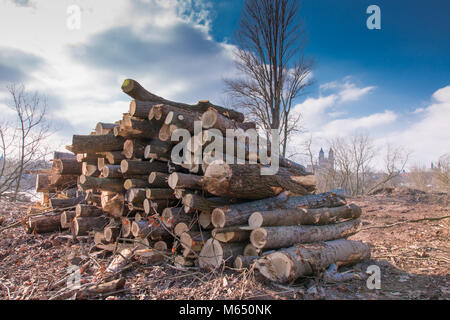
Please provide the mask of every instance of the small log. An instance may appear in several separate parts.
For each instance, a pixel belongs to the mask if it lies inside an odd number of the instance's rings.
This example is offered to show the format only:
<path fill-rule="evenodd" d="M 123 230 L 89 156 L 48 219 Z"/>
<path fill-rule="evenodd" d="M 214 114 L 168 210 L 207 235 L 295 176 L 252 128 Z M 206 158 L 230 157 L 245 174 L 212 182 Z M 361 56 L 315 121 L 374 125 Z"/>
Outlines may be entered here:
<path fill-rule="evenodd" d="M 55 188 L 54 187 L 50 187 L 50 178 L 48 174 L 37 174 L 36 177 L 36 192 L 54 192 L 55 190 Z"/>
<path fill-rule="evenodd" d="M 146 191 L 146 198 L 152 200 L 157 200 L 176 199 L 172 189 L 154 188 L 147 188 Z"/>
<path fill-rule="evenodd" d="M 89 205 L 101 206 L 101 195 L 99 194 L 97 194 L 90 190 L 89 190 L 87 191 L 86 192 L 85 199 L 86 203 L 91 204 Z"/>
<path fill-rule="evenodd" d="M 96 135 L 104 135 L 112 133 L 114 128 L 118 126 L 118 124 L 114 123 L 107 123 L 99 122 L 98 124 L 97 122 L 95 129 Z"/>
<path fill-rule="evenodd" d="M 147 141 L 143 140 L 131 139 L 127 139 L 124 144 L 123 147 L 123 153 L 126 158 L 129 159 L 135 158 L 136 159 L 140 159 L 144 158 L 144 151 L 147 145 Z"/>
<path fill-rule="evenodd" d="M 108 164 L 110 165 L 104 165 L 102 169 L 102 174 L 103 178 L 110 178 L 115 179 L 113 178 L 118 178 L 122 179 L 123 177 L 123 175 L 120 169 L 120 165 L 114 165 Z"/>
<path fill-rule="evenodd" d="M 204 229 L 209 229 L 212 227 L 211 218 L 211 213 L 208 211 L 201 211 L 198 218 L 198 222 L 202 227 Z"/>
<path fill-rule="evenodd" d="M 129 218 L 125 217 L 121 217 L 121 233 L 123 238 L 127 238 L 131 236 L 131 232 L 132 220 Z"/>
<path fill-rule="evenodd" d="M 75 217 L 73 220 L 73 228 L 74 226 L 73 232 L 75 236 L 81 236 L 86 235 L 91 231 L 98 231 L 103 230 L 104 227 L 109 223 L 109 219 L 104 217 Z"/>
<path fill-rule="evenodd" d="M 250 237 L 250 241 L 256 248 L 263 249 L 275 249 L 289 247 L 298 243 L 307 243 L 333 240 L 341 238 L 345 238 L 356 233 L 361 221 L 357 219 L 330 225 L 316 226 L 290 226 L 268 227 L 259 228 L 252 231 Z"/>
<path fill-rule="evenodd" d="M 138 262 L 145 265 L 152 265 L 163 262 L 167 259 L 166 258 L 164 254 L 161 253 L 165 251 L 166 250 L 141 249 L 135 251 L 135 257 Z"/>
<path fill-rule="evenodd" d="M 145 199 L 143 203 L 144 212 L 148 215 L 160 214 L 166 207 L 173 205 L 173 202 L 169 200 L 165 199 L 156 199 L 152 200 L 148 199 Z"/>
<path fill-rule="evenodd" d="M 316 274 L 318 271 L 323 270 L 332 264 L 341 266 L 354 264 L 370 258 L 370 248 L 362 242 L 341 239 L 332 241 L 308 244 L 303 244 L 284 249 L 268 254 L 257 260 L 256 267 L 264 277 L 274 282 L 287 283 L 292 282 L 301 277 Z"/>
<path fill-rule="evenodd" d="M 98 159 L 94 160 L 96 161 L 88 162 L 82 162 L 82 169 L 81 171 L 82 175 L 88 176 L 97 177 L 100 175 L 100 171 L 98 169 Z"/>
<path fill-rule="evenodd" d="M 206 129 L 216 129 L 220 130 L 225 135 L 227 129 L 240 129 L 244 130 L 252 129 L 256 129 L 256 124 L 253 122 L 242 123 L 242 122 L 235 121 L 222 115 L 214 109 L 210 109 L 203 113 L 201 117 L 202 127 Z"/>
<path fill-rule="evenodd" d="M 122 174 L 135 175 L 148 175 L 154 171 L 166 173 L 167 171 L 167 164 L 163 162 L 155 161 L 146 161 L 126 160 L 122 160 L 120 166 Z"/>
<path fill-rule="evenodd" d="M 76 159 L 76 157 L 73 153 L 61 152 L 55 151 L 54 150 L 52 159 L 71 160 Z"/>
<path fill-rule="evenodd" d="M 213 209 L 230 203 L 230 199 L 227 198 L 215 197 L 206 198 L 194 193 L 186 193 L 182 198 L 182 202 L 185 206 L 196 209 L 201 211 L 212 212 Z"/>
<path fill-rule="evenodd" d="M 94 285 L 90 286 L 76 294 L 76 299 L 88 299 L 103 298 L 106 296 L 115 294 L 116 292 L 124 288 L 126 282 L 124 278 L 113 280 L 108 282 Z"/>
<path fill-rule="evenodd" d="M 133 250 L 129 249 L 130 248 L 126 248 L 122 250 L 113 258 L 113 259 L 109 265 L 106 269 L 107 274 L 108 273 L 112 273 L 114 274 L 120 271 L 130 261 L 133 255 Z"/>
<path fill-rule="evenodd" d="M 109 242 L 107 243 L 115 242 L 119 236 L 120 234 L 121 228 L 118 226 L 106 226 L 104 229 L 104 233 L 105 241 Z"/>
<path fill-rule="evenodd" d="M 102 192 L 101 198 L 101 202 L 102 210 L 107 213 L 111 216 L 117 218 L 121 217 L 124 214 L 125 210 L 125 202 L 124 195 L 121 193 Z"/>
<path fill-rule="evenodd" d="M 162 223 L 168 228 L 171 229 L 177 224 L 183 222 L 187 224 L 190 224 L 192 220 L 192 217 L 184 213 L 183 208 L 179 207 L 174 207 L 176 208 L 166 208 L 162 211 L 161 218 Z"/>
<path fill-rule="evenodd" d="M 121 161 L 125 159 L 126 159 L 122 152 L 123 151 L 112 151 L 110 152 L 105 152 L 104 155 L 109 164 L 116 165 L 120 165 Z"/>
<path fill-rule="evenodd" d="M 168 180 L 169 174 L 160 172 L 153 171 L 155 172 L 151 172 L 148 178 L 148 183 L 150 187 L 155 188 L 169 188 Z"/>
<path fill-rule="evenodd" d="M 244 247 L 244 243 L 221 243 L 217 240 L 210 238 L 205 243 L 199 255 L 199 266 L 203 269 L 215 269 L 221 265 L 225 262 L 226 265 L 232 265 L 233 262 L 238 255 L 242 255 L 242 252 Z"/>
<path fill-rule="evenodd" d="M 171 151 L 172 144 L 169 142 L 162 141 L 158 139 L 154 139 L 151 143 L 146 146 L 145 145 L 144 154 L 144 158 L 149 159 L 153 159 L 166 162 L 170 160 L 171 156 L 170 150 Z"/>
<path fill-rule="evenodd" d="M 105 191 L 116 192 L 123 192 L 124 190 L 123 183 L 125 182 L 121 179 L 100 178 L 94 177 L 89 177 L 81 174 L 79 181 L 80 181 L 80 187 L 84 190 L 93 189 Z"/>
<path fill-rule="evenodd" d="M 53 162 L 53 166 L 57 169 L 60 174 L 69 175 L 80 175 L 82 170 L 82 165 L 77 160 L 72 158 L 73 159 L 54 159 Z"/>
<path fill-rule="evenodd" d="M 134 221 L 133 220 L 131 232 L 135 238 L 145 238 L 149 237 L 153 240 L 169 239 L 174 237 L 161 225 L 157 223 L 156 220 L 151 220 L 150 218 L 151 223 L 149 220 Z"/>
<path fill-rule="evenodd" d="M 61 228 L 64 229 L 68 229 L 70 226 L 71 222 L 75 216 L 76 215 L 75 211 L 71 210 L 73 211 L 65 211 L 61 214 L 60 219 Z"/>
<path fill-rule="evenodd" d="M 150 110 L 151 110 L 153 106 L 159 104 L 156 102 L 143 101 L 135 100 L 131 100 L 129 108 L 129 112 L 130 116 L 131 116 L 144 119 L 148 119 Z"/>
<path fill-rule="evenodd" d="M 28 221 L 27 226 L 29 233 L 44 233 L 53 232 L 61 230 L 61 224 L 60 222 L 61 218 L 61 214 L 55 214 L 51 215 L 40 215 L 32 216 L 28 217 Z"/>
<path fill-rule="evenodd" d="M 248 242 L 248 241 L 250 237 L 250 231 L 248 230 L 243 230 L 239 227 L 229 227 L 227 228 L 217 228 L 213 229 L 211 234 L 213 238 L 221 242 L 229 243 L 230 242 Z"/>
<path fill-rule="evenodd" d="M 246 269 L 250 269 L 260 257 L 258 256 L 245 256 L 239 255 L 234 261 L 234 268 L 238 269 L 239 270 Z"/>
<path fill-rule="evenodd" d="M 49 199 L 50 208 L 55 209 L 68 208 L 76 206 L 77 204 L 84 203 L 85 201 L 84 197 L 80 196 L 81 197 L 73 198 L 55 198 Z"/>
<path fill-rule="evenodd" d="M 243 254 L 245 256 L 259 256 L 261 252 L 261 250 L 257 248 L 250 243 L 244 247 Z"/>
<path fill-rule="evenodd" d="M 129 188 L 127 192 L 125 197 L 128 202 L 133 204 L 135 205 L 142 206 L 144 201 L 146 197 L 146 189 L 144 188 Z"/>
<path fill-rule="evenodd" d="M 169 176 L 168 181 L 169 186 L 173 189 L 175 189 L 179 188 L 183 189 L 202 190 L 202 177 L 200 176 L 195 175 L 191 174 L 186 174 L 174 172 Z"/>
<path fill-rule="evenodd" d="M 104 232 L 103 232 L 98 231 L 94 232 L 94 243 L 95 245 L 99 245 L 108 244 L 104 236 Z"/>
<path fill-rule="evenodd" d="M 302 209 L 304 208 L 296 209 L 283 209 L 268 211 L 254 212 L 249 218 L 248 223 L 251 229 L 258 228 L 262 226 L 283 226 L 306 225 L 321 225 L 330 224 L 349 219 L 357 219 L 361 214 L 361 208 L 354 204 L 350 204 L 332 208 Z"/>
<path fill-rule="evenodd" d="M 75 209 L 76 217 L 94 217 L 101 216 L 103 213 L 102 209 L 99 208 L 95 206 L 83 204 L 78 204 Z"/>
<path fill-rule="evenodd" d="M 106 165 L 106 159 L 103 157 L 99 157 L 97 160 L 97 167 L 100 172 L 102 172 L 103 167 Z"/>
<path fill-rule="evenodd" d="M 117 137 L 111 134 L 105 135 L 73 135 L 72 144 L 72 149 L 74 153 L 93 153 L 102 152 L 115 151 L 122 150 L 125 140 L 121 137 Z"/>

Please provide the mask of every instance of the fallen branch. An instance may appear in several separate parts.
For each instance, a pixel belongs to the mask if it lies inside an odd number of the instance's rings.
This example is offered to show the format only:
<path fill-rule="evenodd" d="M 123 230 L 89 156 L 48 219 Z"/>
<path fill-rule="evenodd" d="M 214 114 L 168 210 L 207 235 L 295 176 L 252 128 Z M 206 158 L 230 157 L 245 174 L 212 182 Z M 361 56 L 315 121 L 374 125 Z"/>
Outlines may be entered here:
<path fill-rule="evenodd" d="M 359 229 L 358 232 L 370 229 L 381 228 L 389 228 L 398 225 L 408 223 L 414 223 L 424 221 L 436 221 L 445 219 L 450 218 L 450 215 L 446 215 L 448 216 L 436 217 L 426 218 L 416 219 L 398 222 L 381 226 L 373 226 Z"/>

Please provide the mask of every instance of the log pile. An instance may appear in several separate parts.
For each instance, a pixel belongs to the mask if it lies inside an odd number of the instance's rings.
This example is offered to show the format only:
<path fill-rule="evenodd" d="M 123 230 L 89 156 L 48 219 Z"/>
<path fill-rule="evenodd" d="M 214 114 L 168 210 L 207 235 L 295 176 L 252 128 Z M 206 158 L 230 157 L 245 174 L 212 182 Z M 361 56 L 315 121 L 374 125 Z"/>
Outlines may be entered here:
<path fill-rule="evenodd" d="M 121 89 L 132 98 L 128 112 L 119 120 L 114 123 L 99 122 L 89 135 L 73 135 L 72 144 L 65 148 L 74 154 L 53 159 L 52 172 L 37 179 L 37 191 L 49 194 L 61 192 L 61 186 L 78 188 L 73 196 L 62 199 L 60 204 L 50 201 L 49 207 L 62 209 L 41 227 L 33 227 L 36 233 L 68 228 L 74 237 L 89 235 L 93 237 L 96 246 L 102 249 L 123 252 L 113 262 L 111 268 L 116 270 L 125 256 L 134 258 L 143 263 L 154 263 L 169 260 L 177 266 L 197 265 L 205 269 L 213 269 L 223 264 L 243 268 L 255 265 L 263 275 L 275 281 L 285 282 L 327 267 L 332 263 L 347 264 L 367 258 L 369 253 L 366 245 L 343 239 L 354 233 L 358 226 L 361 210 L 353 204 L 347 204 L 343 197 L 333 193 L 314 194 L 316 187 L 314 176 L 301 165 L 279 156 L 279 169 L 274 175 L 260 175 L 261 168 L 270 166 L 249 145 L 248 140 L 233 142 L 234 147 L 219 153 L 211 148 L 218 133 L 226 133 L 227 129 L 244 130 L 257 128 L 255 123 L 245 122 L 242 113 L 215 105 L 205 100 L 192 105 L 167 100 L 149 92 L 134 80 L 126 79 Z M 201 164 L 172 161 L 174 154 L 181 154 L 174 139 L 178 128 L 193 134 L 182 151 L 183 160 L 204 155 Z M 236 149 L 245 150 L 240 155 Z M 195 130 L 198 122 L 201 130 Z"/>

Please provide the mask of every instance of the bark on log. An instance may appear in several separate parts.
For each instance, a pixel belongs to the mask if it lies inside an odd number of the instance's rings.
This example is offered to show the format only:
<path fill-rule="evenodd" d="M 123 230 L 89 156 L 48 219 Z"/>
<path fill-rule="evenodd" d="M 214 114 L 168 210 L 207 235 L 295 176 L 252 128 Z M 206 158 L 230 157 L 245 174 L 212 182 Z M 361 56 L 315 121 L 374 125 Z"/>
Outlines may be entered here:
<path fill-rule="evenodd" d="M 152 200 L 161 200 L 172 199 L 176 199 L 172 189 L 152 188 L 147 188 L 146 191 L 146 198 Z"/>
<path fill-rule="evenodd" d="M 361 214 L 361 208 L 354 204 L 349 204 L 347 205 L 331 208 L 303 209 L 282 209 L 267 211 L 254 212 L 249 218 L 248 223 L 250 228 L 258 228 L 262 226 L 283 226 L 306 225 L 320 225 L 336 223 L 336 222 L 349 219 L 357 219 Z"/>
<path fill-rule="evenodd" d="M 249 129 L 256 129 L 256 124 L 253 122 L 248 122 L 244 123 L 235 121 L 222 115 L 214 109 L 208 109 L 201 117 L 202 127 L 206 129 L 216 129 L 220 130 L 225 135 L 227 129 L 241 129 L 245 131 Z"/>
<path fill-rule="evenodd" d="M 148 178 L 148 182 L 151 188 L 169 188 L 168 180 L 169 174 L 165 173 L 157 172 L 156 171 L 151 173 L 150 174 Z"/>
<path fill-rule="evenodd" d="M 132 223 L 133 221 L 129 218 L 125 217 L 121 217 L 121 230 L 122 236 L 123 238 L 127 238 L 131 236 L 131 229 Z"/>
<path fill-rule="evenodd" d="M 360 223 L 359 219 L 357 219 L 330 225 L 316 226 L 290 226 L 268 227 L 264 227 L 256 229 L 251 232 L 250 239 L 251 243 L 257 248 L 262 249 L 271 249 L 286 248 L 298 243 L 307 243 L 333 240 L 341 238 L 345 238 L 356 233 Z"/>
<path fill-rule="evenodd" d="M 230 199 L 226 198 L 218 197 L 214 197 L 206 198 L 197 194 L 191 193 L 187 193 L 182 197 L 182 201 L 183 205 L 187 206 L 187 207 L 202 211 L 208 212 L 212 212 L 214 208 L 220 207 L 230 203 Z"/>
<path fill-rule="evenodd" d="M 76 299 L 88 299 L 103 298 L 110 294 L 115 294 L 119 290 L 120 290 L 124 287 L 126 282 L 124 278 L 113 280 L 108 282 L 94 285 L 90 286 L 83 290 L 78 292 L 76 295 Z"/>
<path fill-rule="evenodd" d="M 157 103 L 170 105 L 189 110 L 197 111 L 202 113 L 208 110 L 208 108 L 214 108 L 223 115 L 240 122 L 244 122 L 244 115 L 241 113 L 236 111 L 211 104 L 208 100 L 203 100 L 199 101 L 197 105 L 190 105 L 182 103 L 171 101 L 158 96 L 153 94 L 149 92 L 144 88 L 136 81 L 131 79 L 127 79 L 122 83 L 122 88 L 123 92 L 127 94 L 136 100 L 145 101 L 149 101 Z"/>
<path fill-rule="evenodd" d="M 126 179 L 124 183 L 124 188 L 127 190 L 134 188 L 144 188 L 149 187 L 148 181 L 143 179 Z"/>
<path fill-rule="evenodd" d="M 99 208 L 95 206 L 82 204 L 78 204 L 75 209 L 76 217 L 94 217 L 101 216 L 103 213 L 102 209 Z"/>
<path fill-rule="evenodd" d="M 125 197 L 128 202 L 133 204 L 136 205 L 143 206 L 143 201 L 145 200 L 146 196 L 146 189 L 144 188 L 130 188 L 127 192 Z"/>
<path fill-rule="evenodd" d="M 171 155 L 170 153 L 172 146 L 171 142 L 162 141 L 158 139 L 153 139 L 151 143 L 146 146 L 145 145 L 144 154 L 144 158 L 147 159 L 153 159 L 162 161 L 166 162 L 170 160 Z"/>
<path fill-rule="evenodd" d="M 148 175 L 154 171 L 166 173 L 167 171 L 167 164 L 163 162 L 155 161 L 146 161 L 126 160 L 122 160 L 120 167 L 123 174 L 134 175 Z"/>
<path fill-rule="evenodd" d="M 157 223 L 156 220 L 149 219 L 149 220 L 133 221 L 132 226 L 131 232 L 135 238 L 146 238 L 148 237 L 153 240 L 171 239 L 173 237 L 162 225 Z M 149 222 L 150 221 L 154 222 Z"/>
<path fill-rule="evenodd" d="M 163 210 L 167 207 L 169 207 L 175 205 L 174 201 L 165 199 L 154 199 L 156 200 L 145 199 L 143 203 L 144 211 L 147 215 L 161 214 Z"/>
<path fill-rule="evenodd" d="M 308 208 L 335 207 L 345 205 L 346 203 L 345 199 L 333 193 L 328 192 L 316 195 L 298 196 L 289 196 L 289 192 L 284 192 L 274 198 L 270 198 L 249 202 L 236 204 L 214 209 L 212 213 L 212 222 L 215 227 L 221 227 L 239 225 L 246 225 L 251 214 L 256 211 L 265 211 L 279 209 Z"/>
<path fill-rule="evenodd" d="M 51 215 L 45 215 L 29 216 L 27 226 L 29 233 L 44 233 L 53 232 L 61 230 L 61 224 L 60 222 L 61 218 L 61 214 L 55 214 Z"/>
<path fill-rule="evenodd" d="M 120 234 L 121 228 L 118 226 L 106 226 L 104 229 L 104 235 L 105 239 L 108 243 L 115 242 L 119 236 Z"/>
<path fill-rule="evenodd" d="M 295 194 L 304 195 L 309 194 L 314 191 L 315 187 L 302 183 L 303 176 L 294 176 L 285 168 L 279 168 L 278 172 L 274 175 L 260 175 L 261 166 L 257 165 L 236 165 L 214 162 L 207 167 L 203 180 L 204 189 L 213 194 L 219 196 L 223 196 L 232 198 L 259 199 L 276 196 L 283 191 L 290 191 Z"/>
<path fill-rule="evenodd" d="M 102 174 L 103 178 L 118 178 L 122 179 L 123 177 L 123 175 L 120 169 L 120 165 L 110 165 L 112 164 L 103 166 L 102 170 Z"/>
<path fill-rule="evenodd" d="M 73 224 L 74 228 L 73 232 L 75 236 L 81 236 L 86 235 L 91 231 L 99 231 L 103 230 L 105 226 L 109 223 L 109 219 L 104 217 L 75 217 L 73 220 Z"/>
<path fill-rule="evenodd" d="M 53 198 L 49 200 L 50 208 L 55 209 L 67 208 L 76 206 L 77 204 L 85 202 L 85 201 L 84 197 L 80 196 L 81 197 L 73 198 Z"/>
<path fill-rule="evenodd" d="M 84 162 L 82 163 L 82 167 L 81 174 L 86 176 L 93 177 L 97 177 L 100 175 L 100 171 L 98 169 L 98 159 L 94 160 L 96 161 L 88 162 Z"/>
<path fill-rule="evenodd" d="M 124 214 L 125 210 L 125 203 L 123 194 L 120 193 L 102 192 L 101 200 L 102 210 L 107 213 L 111 216 L 117 218 L 121 217 Z"/>
<path fill-rule="evenodd" d="M 48 174 L 42 174 L 37 174 L 36 177 L 36 192 L 54 192 L 55 190 L 55 188 L 54 187 L 50 187 L 50 178 Z"/>
<path fill-rule="evenodd" d="M 129 262 L 133 255 L 133 250 L 127 248 L 122 250 L 121 249 L 120 253 L 115 256 L 112 261 L 109 265 L 106 270 L 107 273 L 112 273 L 114 274 L 118 272 Z"/>
<path fill-rule="evenodd" d="M 360 242 L 341 239 L 332 241 L 317 243 L 298 245 L 268 254 L 257 260 L 256 267 L 261 273 L 265 277 L 272 281 L 276 282 L 285 283 L 292 282 L 301 277 L 315 274 L 319 271 L 323 270 L 332 264 L 337 264 L 338 266 L 354 264 L 370 258 L 370 250 L 368 246 Z"/>
<path fill-rule="evenodd" d="M 50 187 L 55 187 L 55 188 L 60 190 L 66 188 L 70 188 L 76 185 L 77 181 L 78 175 L 64 175 L 53 173 L 50 176 Z"/>
<path fill-rule="evenodd" d="M 158 136 L 159 128 L 147 120 L 132 117 L 128 115 L 125 115 L 123 120 L 119 128 L 114 128 L 114 135 L 123 137 L 129 139 L 153 139 Z"/>
<path fill-rule="evenodd" d="M 177 189 L 178 188 L 183 189 L 202 190 L 202 176 L 195 175 L 191 174 L 186 174 L 174 172 L 168 178 L 168 182 L 169 186 L 173 189 Z"/>
<path fill-rule="evenodd" d="M 170 229 L 174 228 L 175 225 L 182 222 L 189 224 L 190 224 L 192 220 L 192 216 L 186 215 L 184 212 L 182 207 L 175 207 L 173 208 L 165 208 L 162 212 L 161 217 L 161 221 L 166 227 Z"/>
<path fill-rule="evenodd" d="M 80 187 L 84 190 L 93 189 L 105 191 L 116 192 L 123 192 L 124 190 L 123 184 L 124 180 L 120 179 L 100 178 L 94 177 L 90 177 L 83 175 L 79 178 L 80 182 Z"/>
<path fill-rule="evenodd" d="M 76 159 L 76 157 L 75 155 L 71 153 L 61 152 L 55 151 L 54 153 L 53 151 L 53 155 L 52 159 L 63 159 L 65 160 Z"/>
<path fill-rule="evenodd" d="M 225 262 L 226 265 L 232 265 L 235 258 L 239 255 L 241 255 L 245 244 L 241 243 L 221 243 L 213 238 L 209 238 L 205 243 L 199 255 L 199 266 L 204 269 L 215 269 Z"/>
<path fill-rule="evenodd" d="M 72 149 L 74 153 L 92 153 L 113 151 L 117 151 L 122 150 L 125 140 L 121 137 L 116 137 L 110 133 L 106 135 L 73 135 L 72 144 Z"/>

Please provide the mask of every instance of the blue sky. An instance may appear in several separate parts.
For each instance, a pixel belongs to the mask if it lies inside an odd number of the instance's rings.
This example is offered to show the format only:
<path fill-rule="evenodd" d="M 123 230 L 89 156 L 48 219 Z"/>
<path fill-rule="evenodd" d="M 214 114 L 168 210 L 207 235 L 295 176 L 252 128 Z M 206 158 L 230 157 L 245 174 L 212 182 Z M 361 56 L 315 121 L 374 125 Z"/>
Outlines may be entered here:
<path fill-rule="evenodd" d="M 22 82 L 31 90 L 37 90 L 47 96 L 52 119 L 58 131 L 54 138 L 56 144 L 69 144 L 71 133 L 89 133 L 97 121 L 117 121 L 127 109 L 130 99 L 120 91 L 120 83 L 127 77 L 135 78 L 151 91 L 167 98 L 193 103 L 204 98 L 226 106 L 223 78 L 236 75 L 233 59 L 233 35 L 242 7 L 242 1 L 209 0 L 128 0 L 118 1 L 96 0 L 0 0 L 0 111 L 4 119 L 11 116 L 3 102 L 8 98 L 3 88 L 10 82 Z M 427 1 L 303 0 L 301 13 L 309 40 L 305 53 L 315 59 L 313 74 L 315 83 L 297 102 L 294 111 L 302 114 L 307 133 L 292 138 L 292 151 L 296 152 L 306 136 L 313 135 L 314 151 L 328 147 L 329 140 L 337 136 L 345 136 L 357 131 L 366 131 L 372 136 L 382 155 L 388 143 L 400 145 L 414 152 L 412 162 L 428 164 L 450 150 L 450 34 L 450 1 Z M 381 30 L 368 30 L 366 26 L 366 8 L 374 3 L 381 8 Z M 69 7 L 74 5 L 80 8 L 80 29 L 70 29 L 67 25 Z M 95 116 L 86 120 L 87 112 Z"/>

